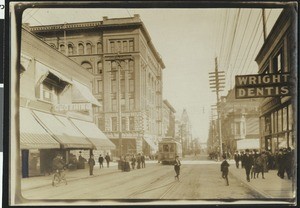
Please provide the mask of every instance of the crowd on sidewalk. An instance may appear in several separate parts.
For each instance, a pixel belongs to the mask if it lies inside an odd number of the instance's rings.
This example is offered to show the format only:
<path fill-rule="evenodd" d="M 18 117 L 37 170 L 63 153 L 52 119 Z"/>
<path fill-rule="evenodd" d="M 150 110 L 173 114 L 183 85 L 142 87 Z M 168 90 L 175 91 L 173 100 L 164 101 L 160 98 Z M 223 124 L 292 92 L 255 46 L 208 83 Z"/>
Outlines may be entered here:
<path fill-rule="evenodd" d="M 261 173 L 264 179 L 264 173 L 270 170 L 277 170 L 277 176 L 283 179 L 286 173 L 288 179 L 291 179 L 294 175 L 294 151 L 290 148 L 282 148 L 275 152 L 274 154 L 269 151 L 262 151 L 260 154 L 258 150 L 251 150 L 253 151 L 248 150 L 239 152 L 237 151 L 235 152 L 234 157 L 235 163 L 237 168 L 241 167 L 246 169 L 247 180 L 250 181 L 250 173 L 252 178 L 256 178 Z"/>

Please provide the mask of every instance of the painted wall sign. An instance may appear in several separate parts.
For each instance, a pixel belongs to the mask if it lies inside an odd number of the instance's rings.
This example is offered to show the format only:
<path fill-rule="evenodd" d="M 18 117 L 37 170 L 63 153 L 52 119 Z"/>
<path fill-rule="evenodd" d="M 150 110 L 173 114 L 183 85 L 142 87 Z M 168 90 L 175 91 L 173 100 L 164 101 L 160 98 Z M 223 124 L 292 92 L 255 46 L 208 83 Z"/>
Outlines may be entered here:
<path fill-rule="evenodd" d="M 280 74 L 267 74 L 245 75 L 241 76 L 239 75 L 235 77 L 235 95 L 236 99 L 248 98 L 271 97 L 282 96 L 286 96 L 290 95 L 290 91 L 289 78 L 290 77 L 289 73 L 282 73 Z"/>
<path fill-rule="evenodd" d="M 64 111 L 88 111 L 92 109 L 91 103 L 80 103 L 76 104 L 59 104 L 54 106 L 54 110 L 57 111 L 63 112 Z"/>

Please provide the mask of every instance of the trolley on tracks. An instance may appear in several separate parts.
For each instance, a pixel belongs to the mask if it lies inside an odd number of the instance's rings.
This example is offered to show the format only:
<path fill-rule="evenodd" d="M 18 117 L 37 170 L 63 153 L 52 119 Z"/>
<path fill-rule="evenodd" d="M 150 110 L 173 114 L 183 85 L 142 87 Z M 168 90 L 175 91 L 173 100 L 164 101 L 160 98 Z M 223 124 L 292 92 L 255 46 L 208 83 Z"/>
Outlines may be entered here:
<path fill-rule="evenodd" d="M 182 145 L 178 142 L 173 139 L 167 138 L 164 139 L 158 143 L 159 150 L 158 157 L 158 162 L 160 162 L 163 164 L 173 164 L 175 160 L 175 156 L 177 155 L 180 157 L 182 157 Z"/>

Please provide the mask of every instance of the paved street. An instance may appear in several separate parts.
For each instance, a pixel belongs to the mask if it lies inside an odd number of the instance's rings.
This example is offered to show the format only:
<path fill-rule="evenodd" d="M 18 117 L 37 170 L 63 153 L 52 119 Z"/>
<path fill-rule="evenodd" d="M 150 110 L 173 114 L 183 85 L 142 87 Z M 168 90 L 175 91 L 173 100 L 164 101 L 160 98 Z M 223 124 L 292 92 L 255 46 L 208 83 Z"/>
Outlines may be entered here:
<path fill-rule="evenodd" d="M 28 199 L 247 199 L 260 198 L 263 196 L 252 190 L 237 177 L 230 174 L 229 179 L 230 186 L 225 186 L 225 181 L 221 177 L 220 167 L 219 162 L 211 161 L 204 161 L 190 160 L 188 161 L 182 161 L 181 178 L 179 182 L 174 179 L 174 171 L 173 166 L 163 165 L 159 164 L 154 161 L 150 163 L 148 162 L 145 169 L 134 170 L 129 172 L 122 172 L 118 170 L 116 165 L 99 170 L 98 166 L 96 166 L 94 176 L 88 176 L 88 170 L 78 170 L 78 174 L 86 174 L 86 176 L 76 180 L 71 179 L 77 172 L 70 172 L 67 176 L 69 180 L 68 185 L 61 184 L 57 187 L 51 187 L 51 176 L 46 176 L 37 178 L 44 178 L 45 183 L 35 187 L 29 184 L 30 178 L 27 182 L 26 179 L 22 181 L 22 195 Z"/>

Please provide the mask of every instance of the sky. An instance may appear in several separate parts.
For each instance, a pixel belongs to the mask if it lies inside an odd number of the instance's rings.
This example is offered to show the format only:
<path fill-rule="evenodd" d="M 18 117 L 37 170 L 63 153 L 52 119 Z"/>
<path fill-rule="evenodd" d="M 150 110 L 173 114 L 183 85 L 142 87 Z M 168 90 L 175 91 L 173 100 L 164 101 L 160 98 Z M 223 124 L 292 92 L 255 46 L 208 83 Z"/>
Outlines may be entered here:
<path fill-rule="evenodd" d="M 200 142 L 207 142 L 209 126 L 211 115 L 217 113 L 211 110 L 211 105 L 216 105 L 216 94 L 210 91 L 208 73 L 215 71 L 215 58 L 217 57 L 219 71 L 224 71 L 226 77 L 224 90 L 220 96 L 225 96 L 234 85 L 234 75 L 253 74 L 257 73 L 258 69 L 255 58 L 263 43 L 262 9 L 217 9 L 215 8 L 203 9 L 126 9 L 122 8 L 118 9 L 93 9 L 27 9 L 23 14 L 23 22 L 30 23 L 30 25 L 41 25 L 56 24 L 91 21 L 102 21 L 103 16 L 110 18 L 131 17 L 135 14 L 139 14 L 141 19 L 144 23 L 151 37 L 152 42 L 164 61 L 166 67 L 163 71 L 163 99 L 167 99 L 176 111 L 176 117 L 180 119 L 183 109 L 186 109 L 192 125 L 192 133 L 194 138 L 199 138 Z M 268 34 L 272 28 L 282 9 L 265 9 L 266 21 L 266 29 Z"/>

